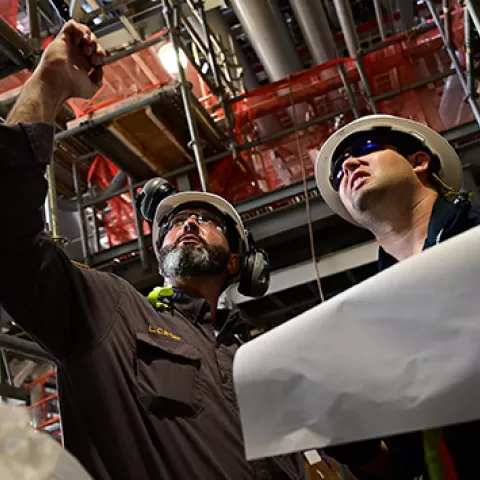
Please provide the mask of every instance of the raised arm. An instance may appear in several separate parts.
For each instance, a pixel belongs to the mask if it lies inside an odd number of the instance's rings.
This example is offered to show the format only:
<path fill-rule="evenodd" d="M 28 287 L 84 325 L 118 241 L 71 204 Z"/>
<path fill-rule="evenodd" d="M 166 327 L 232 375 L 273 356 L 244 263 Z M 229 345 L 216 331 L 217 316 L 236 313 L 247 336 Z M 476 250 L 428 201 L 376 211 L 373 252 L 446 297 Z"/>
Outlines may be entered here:
<path fill-rule="evenodd" d="M 44 231 L 42 210 L 47 190 L 45 167 L 51 161 L 53 142 L 53 122 L 63 102 L 71 97 L 90 97 L 101 87 L 102 69 L 93 70 L 92 65 L 100 65 L 105 53 L 87 27 L 72 21 L 67 23 L 60 34 L 47 48 L 37 69 L 26 83 L 5 124 L 0 126 L 0 281 L 0 302 L 17 322 L 57 356 L 64 356 L 81 329 L 79 324 L 82 313 L 81 303 L 85 282 L 84 275 L 76 269 L 62 251 L 55 245 Z"/>

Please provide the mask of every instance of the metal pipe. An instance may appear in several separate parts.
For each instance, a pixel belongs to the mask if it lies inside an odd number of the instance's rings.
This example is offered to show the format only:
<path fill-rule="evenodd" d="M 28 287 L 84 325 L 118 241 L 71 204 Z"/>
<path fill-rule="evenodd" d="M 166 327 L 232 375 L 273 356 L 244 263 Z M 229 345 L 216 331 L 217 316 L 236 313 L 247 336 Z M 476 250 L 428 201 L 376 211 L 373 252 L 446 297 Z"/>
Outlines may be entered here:
<path fill-rule="evenodd" d="M 320 65 L 336 57 L 336 49 L 326 13 L 321 1 L 290 0 L 290 4 L 293 10 L 308 48 L 316 65 Z"/>
<path fill-rule="evenodd" d="M 96 209 L 95 205 L 93 206 L 92 207 L 92 216 L 94 228 L 93 229 L 93 237 L 95 250 L 94 253 L 96 253 L 100 251 L 101 250 L 100 237 L 99 227 Z"/>
<path fill-rule="evenodd" d="M 466 0 L 466 7 L 468 10 L 470 14 L 472 20 L 479 35 L 480 35 L 480 13 L 476 4 L 470 0 Z"/>
<path fill-rule="evenodd" d="M 197 44 L 200 49 L 207 57 L 210 55 L 210 51 L 207 45 L 206 46 L 203 37 L 205 35 L 203 31 L 199 32 L 197 28 L 192 23 L 188 17 L 182 16 L 181 19 L 182 23 L 192 38 L 193 41 Z M 232 92 L 234 88 L 230 81 L 226 77 L 223 71 L 219 71 L 219 76 Z M 197 71 L 200 71 L 199 67 L 195 64 L 193 64 Z M 200 28 L 201 24 L 197 27 Z M 209 38 L 209 36 L 206 37 Z"/>
<path fill-rule="evenodd" d="M 348 100 L 355 118 L 359 118 L 360 115 L 358 109 L 355 98 L 355 96 L 350 83 L 347 78 L 344 65 L 341 62 L 338 66 L 338 71 L 347 94 Z"/>
<path fill-rule="evenodd" d="M 189 130 L 191 138 L 191 146 L 193 150 L 199 176 L 201 187 L 204 192 L 208 191 L 208 174 L 205 165 L 201 141 L 193 112 L 191 96 L 192 96 L 192 89 L 191 84 L 187 81 L 185 73 L 180 59 L 178 38 L 179 20 L 179 7 L 176 3 L 173 7 L 169 4 L 169 0 L 165 0 L 165 6 L 164 13 L 168 27 L 170 31 L 170 36 L 173 48 L 176 54 L 179 79 L 179 85 L 182 97 Z"/>
<path fill-rule="evenodd" d="M 452 36 L 451 27 L 451 21 L 449 4 L 449 0 L 442 0 L 442 7 L 444 18 L 444 28 L 446 36 L 449 44 L 451 41 Z"/>
<path fill-rule="evenodd" d="M 149 263 L 147 251 L 144 234 L 142 220 L 137 209 L 135 205 L 136 194 L 131 177 L 128 177 L 129 192 L 131 197 L 132 204 L 135 224 L 137 235 L 137 240 L 139 252 L 140 254 L 141 264 L 144 271 L 147 271 L 149 267 Z"/>
<path fill-rule="evenodd" d="M 414 89 L 428 84 L 442 79 L 452 75 L 456 73 L 456 69 L 450 69 L 447 71 L 445 71 L 431 77 L 418 81 L 410 83 L 402 87 L 374 97 L 372 98 L 376 101 L 381 101 L 386 99 L 391 98 L 397 95 Z"/>
<path fill-rule="evenodd" d="M 164 36 L 165 37 L 168 32 L 168 29 L 163 29 L 156 37 L 146 41 L 137 43 L 130 47 L 124 50 L 118 52 L 106 57 L 103 64 L 107 65 L 132 54 L 142 50 L 150 47 L 165 40 Z"/>
<path fill-rule="evenodd" d="M 229 51 L 232 55 L 232 60 L 236 57 L 238 64 L 229 65 L 230 73 L 235 85 L 237 82 L 236 77 L 238 73 L 237 69 L 239 65 L 243 71 L 243 84 L 248 91 L 259 86 L 259 82 L 238 42 L 231 33 L 230 28 L 224 16 L 218 7 L 208 10 L 206 13 L 209 26 L 215 35 L 219 36 L 221 42 L 225 49 Z"/>
<path fill-rule="evenodd" d="M 11 335 L 0 333 L 0 348 L 6 350 L 22 354 L 33 359 L 55 363 L 57 363 L 57 359 L 51 354 L 42 348 L 36 343 L 28 340 L 20 339 Z"/>
<path fill-rule="evenodd" d="M 208 26 L 203 2 L 197 0 L 197 11 L 199 15 L 201 25 L 203 29 L 207 42 L 208 55 L 216 87 L 216 91 L 214 91 L 224 111 L 224 115 L 225 125 L 230 138 L 233 134 L 233 120 L 230 105 L 226 100 L 226 94 L 224 86 L 222 82 L 222 77 L 226 79 L 224 75 L 220 70 L 217 61 L 213 45 L 209 27 Z M 234 93 L 234 88 L 232 84 L 227 81 L 229 87 L 231 92 Z M 186 1 L 190 6 L 190 0 Z"/>
<path fill-rule="evenodd" d="M 472 20 L 468 8 L 464 8 L 464 25 L 465 47 L 465 59 L 466 79 L 468 91 L 469 91 L 471 96 L 474 98 L 476 97 L 474 76 L 473 73 L 473 63 L 471 46 L 472 28 Z"/>
<path fill-rule="evenodd" d="M 374 2 L 375 13 L 379 31 L 382 41 L 386 39 L 387 36 L 383 20 L 382 4 L 381 6 L 380 0 L 373 0 Z"/>
<path fill-rule="evenodd" d="M 88 241 L 88 232 L 85 217 L 84 205 L 82 203 L 82 196 L 80 186 L 78 170 L 78 165 L 76 161 L 72 165 L 72 173 L 77 205 L 77 209 L 79 213 L 80 218 L 81 236 L 81 241 L 84 263 L 88 265 L 90 264 L 90 255 Z"/>
<path fill-rule="evenodd" d="M 0 349 L 3 367 L 5 373 L 6 379 L 9 385 L 13 385 L 12 377 L 9 364 L 6 355 L 4 348 Z"/>
<path fill-rule="evenodd" d="M 372 110 L 372 113 L 377 114 L 379 113 L 378 108 L 374 99 L 369 80 L 367 76 L 361 60 L 362 55 L 359 53 L 356 57 L 356 63 L 362 83 L 364 87 L 366 96 Z"/>
<path fill-rule="evenodd" d="M 385 41 L 384 42 L 375 44 L 367 48 L 363 48 L 359 51 L 359 55 L 366 55 L 382 49 L 388 46 L 397 44 L 404 40 L 404 37 L 400 38 L 396 37 Z M 432 22 L 428 22 L 430 23 L 423 24 L 411 31 L 411 33 L 417 35 L 436 29 L 438 27 Z M 406 34 L 405 37 L 406 40 Z"/>
<path fill-rule="evenodd" d="M 32 62 L 28 60 L 27 55 L 30 49 L 25 41 L 0 17 L 0 51 L 12 62 L 16 65 L 22 68 L 29 68 L 32 66 Z"/>
<path fill-rule="evenodd" d="M 466 96 L 476 121 L 480 127 L 480 109 L 475 99 L 470 94 L 461 65 L 452 47 L 447 40 L 440 17 L 437 12 L 434 4 L 432 0 L 425 0 L 425 1 L 436 24 L 445 46 L 447 52 L 455 68 L 458 78 Z"/>
<path fill-rule="evenodd" d="M 33 55 L 34 61 L 34 66 L 36 66 L 40 58 L 41 54 L 41 42 L 40 27 L 38 13 L 38 0 L 27 0 L 26 4 L 27 6 L 27 14 L 29 19 L 30 35 L 31 47 Z"/>
<path fill-rule="evenodd" d="M 349 54 L 354 59 L 360 47 L 360 44 L 356 28 L 356 26 L 351 9 L 350 5 L 347 0 L 333 0 L 333 1 L 341 27 L 342 31 Z"/>
<path fill-rule="evenodd" d="M 48 201 L 47 203 L 48 207 L 49 219 L 49 229 L 53 240 L 57 241 L 61 238 L 60 235 L 58 223 L 58 214 L 56 190 L 56 182 L 54 166 L 53 160 L 47 167 L 46 173 L 48 185 L 48 193 L 47 197 Z"/>
<path fill-rule="evenodd" d="M 231 0 L 231 4 L 252 45 L 264 67 L 270 80 L 274 81 L 285 77 L 302 69 L 303 65 L 293 44 L 283 16 L 276 1 L 272 0 Z"/>

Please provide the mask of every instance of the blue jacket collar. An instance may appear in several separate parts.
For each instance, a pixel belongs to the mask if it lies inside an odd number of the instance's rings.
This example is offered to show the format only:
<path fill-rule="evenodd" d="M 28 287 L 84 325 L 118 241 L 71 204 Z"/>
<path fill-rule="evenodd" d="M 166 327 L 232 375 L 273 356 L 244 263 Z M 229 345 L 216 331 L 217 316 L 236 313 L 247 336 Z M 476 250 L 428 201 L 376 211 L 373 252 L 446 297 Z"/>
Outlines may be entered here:
<path fill-rule="evenodd" d="M 470 203 L 466 197 L 456 197 L 453 202 L 449 201 L 444 198 L 439 196 L 434 204 L 429 222 L 427 236 L 425 240 L 423 248 L 424 250 L 462 231 L 461 225 L 457 222 L 462 220 L 461 216 L 462 210 L 465 210 L 465 206 L 470 207 Z M 397 260 L 380 247 L 379 252 L 378 266 L 380 271 L 385 269 L 398 262 Z"/>

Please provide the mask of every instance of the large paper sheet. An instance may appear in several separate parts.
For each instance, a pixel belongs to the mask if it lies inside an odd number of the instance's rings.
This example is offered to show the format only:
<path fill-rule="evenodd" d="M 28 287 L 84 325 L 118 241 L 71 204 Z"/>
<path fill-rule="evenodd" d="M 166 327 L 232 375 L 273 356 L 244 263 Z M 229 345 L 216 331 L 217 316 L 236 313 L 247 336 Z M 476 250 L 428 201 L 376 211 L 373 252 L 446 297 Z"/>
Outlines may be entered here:
<path fill-rule="evenodd" d="M 247 458 L 252 459 L 450 424 L 480 418 L 480 231 L 478 227 L 398 264 L 318 306 L 240 348 L 234 361 L 234 376 L 246 445 Z"/>

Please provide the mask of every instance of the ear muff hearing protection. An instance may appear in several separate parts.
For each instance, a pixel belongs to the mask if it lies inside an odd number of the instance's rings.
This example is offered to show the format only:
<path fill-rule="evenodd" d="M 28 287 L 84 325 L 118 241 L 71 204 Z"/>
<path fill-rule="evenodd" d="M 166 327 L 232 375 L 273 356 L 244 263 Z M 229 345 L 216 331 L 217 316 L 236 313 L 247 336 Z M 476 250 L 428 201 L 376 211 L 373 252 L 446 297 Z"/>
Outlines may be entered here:
<path fill-rule="evenodd" d="M 253 297 L 261 297 L 267 292 L 270 282 L 270 265 L 268 255 L 264 250 L 257 248 L 252 235 L 248 232 L 248 241 L 249 247 L 244 257 L 244 262 L 241 271 L 239 280 L 238 291 L 243 295 Z"/>
<path fill-rule="evenodd" d="M 228 216 L 229 220 L 227 225 L 230 230 L 227 237 L 230 245 L 232 235 L 237 235 L 239 244 L 243 243 L 242 260 L 239 272 L 229 283 L 239 281 L 238 290 L 242 295 L 254 297 L 261 297 L 267 292 L 270 281 L 270 267 L 267 253 L 257 247 L 251 234 L 245 230 L 240 217 L 232 205 L 220 197 L 209 193 L 193 192 L 187 192 L 177 193 L 174 187 L 164 179 L 158 177 L 148 181 L 144 186 L 136 201 L 136 207 L 140 215 L 153 227 L 158 206 L 165 200 L 163 207 L 178 197 L 178 201 L 170 209 L 167 215 L 163 216 L 162 212 L 158 213 L 160 232 L 163 230 L 162 225 L 173 210 L 177 210 L 183 206 L 203 203 L 210 209 L 218 210 L 222 217 Z M 152 240 L 156 242 L 158 238 Z"/>
<path fill-rule="evenodd" d="M 176 193 L 175 188 L 166 180 L 160 177 L 156 177 L 148 181 L 143 187 L 141 193 L 137 196 L 135 204 L 137 210 L 145 221 L 151 226 L 152 226 L 155 216 L 156 209 L 160 202 L 167 197 Z"/>

